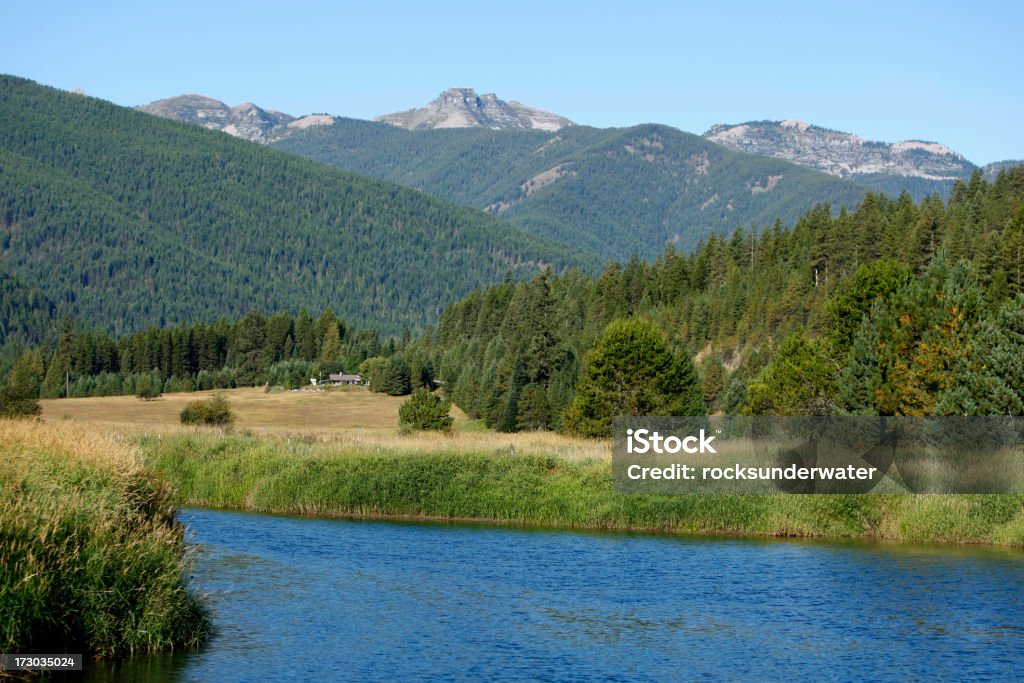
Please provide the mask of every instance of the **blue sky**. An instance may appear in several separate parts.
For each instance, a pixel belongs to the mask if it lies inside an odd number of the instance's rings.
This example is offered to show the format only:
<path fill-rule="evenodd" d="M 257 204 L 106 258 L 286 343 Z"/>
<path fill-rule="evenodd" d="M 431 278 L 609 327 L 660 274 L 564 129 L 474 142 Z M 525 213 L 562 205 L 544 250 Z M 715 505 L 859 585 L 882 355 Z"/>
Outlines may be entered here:
<path fill-rule="evenodd" d="M 89 94 L 130 106 L 186 92 L 198 92 L 235 104 L 246 101 L 293 114 L 320 112 L 363 118 L 424 104 L 446 87 L 466 86 L 562 114 L 580 123 L 607 127 L 658 121 L 698 134 L 717 122 L 796 118 L 877 140 L 926 139 L 945 143 L 976 163 L 1024 157 L 1024 2 L 643 2 L 621 3 L 585 2 L 314 2 L 7 2 L 0 3 L 0 70 L 68 90 L 79 86 Z"/>

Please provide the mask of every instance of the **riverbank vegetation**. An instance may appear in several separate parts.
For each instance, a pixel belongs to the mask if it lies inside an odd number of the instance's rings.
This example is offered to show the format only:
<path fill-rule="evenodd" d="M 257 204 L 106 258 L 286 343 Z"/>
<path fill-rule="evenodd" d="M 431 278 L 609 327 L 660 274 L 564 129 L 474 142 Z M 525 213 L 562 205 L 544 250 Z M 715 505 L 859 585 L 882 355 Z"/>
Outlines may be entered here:
<path fill-rule="evenodd" d="M 397 437 L 363 443 L 268 438 L 252 435 L 197 432 L 144 437 L 140 441 L 149 468 L 174 486 L 179 504 L 275 513 L 349 517 L 383 517 L 458 520 L 568 528 L 648 531 L 687 534 L 868 538 L 922 542 L 985 543 L 1024 546 L 1024 496 L 883 495 L 831 496 L 624 495 L 612 493 L 612 477 L 606 442 L 585 440 L 573 458 L 550 455 L 555 450 L 545 443 L 531 449 L 495 448 L 494 435 L 465 447 L 460 442 L 464 435 L 420 441 L 423 437 Z"/>
<path fill-rule="evenodd" d="M 144 469 L 138 449 L 100 429 L 60 423 L 14 420 L 0 423 L 0 652 L 78 652 L 95 657 L 154 652 L 195 646 L 203 640 L 210 625 L 202 601 L 187 585 L 188 557 L 183 528 L 176 520 L 170 487 Z"/>

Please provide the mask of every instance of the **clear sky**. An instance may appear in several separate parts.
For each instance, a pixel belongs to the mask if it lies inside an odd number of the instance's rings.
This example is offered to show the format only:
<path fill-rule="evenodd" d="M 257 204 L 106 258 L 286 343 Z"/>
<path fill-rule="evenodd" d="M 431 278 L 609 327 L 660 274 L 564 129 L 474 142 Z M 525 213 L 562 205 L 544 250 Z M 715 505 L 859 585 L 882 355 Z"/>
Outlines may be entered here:
<path fill-rule="evenodd" d="M 793 118 L 879 140 L 926 139 L 944 143 L 978 164 L 1024 156 L 1024 2 L 831 2 L 532 2 L 373 2 L 195 2 L 191 0 L 114 2 L 0 1 L 0 70 L 64 89 L 76 88 L 125 106 L 185 93 L 200 93 L 235 104 L 247 101 L 295 115 L 317 112 L 363 118 L 422 105 L 450 86 L 465 86 L 561 114 L 579 123 L 605 127 L 657 121 L 700 134 L 714 123 Z"/>

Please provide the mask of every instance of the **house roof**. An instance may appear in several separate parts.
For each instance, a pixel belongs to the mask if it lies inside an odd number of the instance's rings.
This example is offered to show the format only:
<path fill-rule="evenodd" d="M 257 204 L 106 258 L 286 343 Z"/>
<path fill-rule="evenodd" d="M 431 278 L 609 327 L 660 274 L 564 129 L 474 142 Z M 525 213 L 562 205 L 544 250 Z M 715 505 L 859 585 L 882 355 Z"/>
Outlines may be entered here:
<path fill-rule="evenodd" d="M 338 381 L 342 382 L 347 381 L 354 382 L 358 382 L 362 381 L 361 375 L 355 374 L 344 374 L 330 373 L 329 376 L 330 381 Z"/>

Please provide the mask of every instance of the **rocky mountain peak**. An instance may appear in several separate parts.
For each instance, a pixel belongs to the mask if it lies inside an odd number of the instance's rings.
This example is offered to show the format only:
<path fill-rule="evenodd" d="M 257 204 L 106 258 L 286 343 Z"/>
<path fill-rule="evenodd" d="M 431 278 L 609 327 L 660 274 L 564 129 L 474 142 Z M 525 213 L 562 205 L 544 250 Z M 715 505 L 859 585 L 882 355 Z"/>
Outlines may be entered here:
<path fill-rule="evenodd" d="M 567 118 L 511 101 L 506 102 L 493 93 L 479 94 L 472 88 L 451 88 L 444 91 L 428 104 L 419 108 L 378 116 L 373 119 L 410 130 L 424 129 L 480 127 L 494 129 L 532 129 L 552 131 L 574 124 Z"/>
<path fill-rule="evenodd" d="M 198 94 L 188 94 L 156 101 L 149 104 L 136 107 L 137 110 L 170 119 L 201 125 L 209 129 L 220 130 L 234 136 L 257 142 L 267 142 L 280 136 L 286 130 L 288 125 L 297 120 L 293 116 L 272 110 L 264 109 L 251 102 L 247 102 L 232 107 L 221 101 Z"/>

